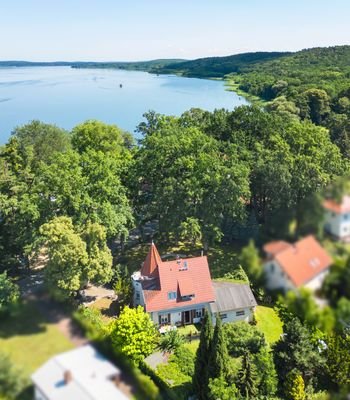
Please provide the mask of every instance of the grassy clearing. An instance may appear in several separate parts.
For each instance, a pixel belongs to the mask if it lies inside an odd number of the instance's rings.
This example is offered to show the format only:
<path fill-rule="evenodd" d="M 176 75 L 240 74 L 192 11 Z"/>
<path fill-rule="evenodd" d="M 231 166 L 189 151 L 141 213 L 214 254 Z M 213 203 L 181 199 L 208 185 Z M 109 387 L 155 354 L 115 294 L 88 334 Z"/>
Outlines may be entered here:
<path fill-rule="evenodd" d="M 257 306 L 255 314 L 257 322 L 257 327 L 260 331 L 264 333 L 266 339 L 269 344 L 272 344 L 279 340 L 280 337 L 283 332 L 282 323 L 276 312 L 273 308 L 269 307 L 261 306 Z"/>
<path fill-rule="evenodd" d="M 187 325 L 183 327 L 179 327 L 177 328 L 179 333 L 184 336 L 193 335 L 198 335 L 200 332 L 200 326 L 199 324 L 195 325 L 191 324 L 192 325 Z"/>
<path fill-rule="evenodd" d="M 102 316 L 103 322 L 108 323 L 114 320 L 117 314 L 118 316 L 119 312 L 119 306 L 118 302 L 107 298 L 103 298 L 98 300 L 89 306 L 91 308 L 96 309 L 100 311 Z"/>
<path fill-rule="evenodd" d="M 32 387 L 30 380 L 30 375 L 51 357 L 59 353 L 70 350 L 75 346 L 59 331 L 55 324 L 47 321 L 41 314 L 36 306 L 35 302 L 29 302 L 21 306 L 13 315 L 0 323 L 0 351 L 8 354 L 13 363 L 21 372 L 28 383 L 28 385 L 18 398 L 18 400 L 28 400 L 33 399 Z"/>

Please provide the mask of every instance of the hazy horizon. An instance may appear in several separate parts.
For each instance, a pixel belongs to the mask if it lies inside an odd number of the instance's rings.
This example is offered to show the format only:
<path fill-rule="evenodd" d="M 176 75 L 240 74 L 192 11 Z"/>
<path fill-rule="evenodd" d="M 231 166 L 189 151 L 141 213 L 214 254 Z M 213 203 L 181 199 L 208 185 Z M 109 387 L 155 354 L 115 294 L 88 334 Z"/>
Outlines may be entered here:
<path fill-rule="evenodd" d="M 325 0 L 293 1 L 282 3 L 276 0 L 266 0 L 262 2 L 258 0 L 244 1 L 221 0 L 215 3 L 209 0 L 194 0 L 187 2 L 180 0 L 176 2 L 156 0 L 131 0 L 126 3 L 118 0 L 83 0 L 52 2 L 41 0 L 14 0 L 0 6 L 0 34 L 7 39 L 0 44 L 0 61 L 21 60 L 36 62 L 71 61 L 94 61 L 98 62 L 115 61 L 140 61 L 171 58 L 192 59 L 260 51 L 295 51 L 307 48 L 350 44 L 350 27 L 348 23 L 350 4 L 345 0 L 335 0 L 331 2 Z"/>

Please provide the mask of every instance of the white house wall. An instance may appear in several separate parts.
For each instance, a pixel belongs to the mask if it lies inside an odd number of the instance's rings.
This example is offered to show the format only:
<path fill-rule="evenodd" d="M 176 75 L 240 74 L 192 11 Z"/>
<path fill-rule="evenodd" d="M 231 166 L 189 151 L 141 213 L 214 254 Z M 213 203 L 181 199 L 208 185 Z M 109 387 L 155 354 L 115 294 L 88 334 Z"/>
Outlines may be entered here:
<path fill-rule="evenodd" d="M 324 226 L 326 231 L 334 236 L 340 238 L 344 238 L 350 236 L 350 212 L 346 213 L 339 214 L 326 209 L 325 214 L 325 221 Z"/>
<path fill-rule="evenodd" d="M 315 291 L 321 288 L 324 280 L 326 276 L 329 272 L 329 269 L 326 269 L 328 270 L 322 272 L 306 284 L 304 286 L 309 289 L 313 291 Z"/>
<path fill-rule="evenodd" d="M 249 308 L 245 308 L 240 310 L 234 310 L 222 312 L 219 313 L 221 317 L 223 323 L 237 322 L 241 321 L 250 322 L 252 319 L 254 311 L 254 308 L 250 307 Z M 216 322 L 216 315 L 212 313 L 212 320 L 214 326 Z M 244 315 L 238 315 L 237 317 L 237 312 L 241 312 L 239 311 L 244 311 Z"/>
<path fill-rule="evenodd" d="M 268 289 L 273 290 L 277 289 L 290 290 L 295 288 L 279 265 L 275 260 L 270 260 L 265 263 L 263 267 L 265 273 L 266 281 L 266 285 Z"/>

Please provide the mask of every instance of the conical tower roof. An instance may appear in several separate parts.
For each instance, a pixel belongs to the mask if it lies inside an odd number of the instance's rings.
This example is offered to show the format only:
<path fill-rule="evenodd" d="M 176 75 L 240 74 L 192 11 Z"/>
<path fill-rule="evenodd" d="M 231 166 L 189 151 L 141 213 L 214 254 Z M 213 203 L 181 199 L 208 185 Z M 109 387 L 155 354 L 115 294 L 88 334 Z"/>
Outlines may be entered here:
<path fill-rule="evenodd" d="M 141 275 L 150 277 L 155 275 L 156 273 L 157 275 L 157 269 L 162 262 L 161 258 L 156 247 L 154 243 L 152 242 L 151 246 L 145 261 L 144 262 L 141 269 Z"/>

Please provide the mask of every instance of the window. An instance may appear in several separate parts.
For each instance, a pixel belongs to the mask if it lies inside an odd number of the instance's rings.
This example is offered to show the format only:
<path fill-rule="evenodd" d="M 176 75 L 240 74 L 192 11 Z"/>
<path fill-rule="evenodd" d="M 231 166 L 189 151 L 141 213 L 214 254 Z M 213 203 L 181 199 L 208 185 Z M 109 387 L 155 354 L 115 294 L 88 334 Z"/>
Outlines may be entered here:
<path fill-rule="evenodd" d="M 274 264 L 271 264 L 270 267 L 271 272 L 273 273 L 274 271 Z"/>
<path fill-rule="evenodd" d="M 227 314 L 220 314 L 220 318 L 223 319 L 227 318 Z"/>
<path fill-rule="evenodd" d="M 200 310 L 196 310 L 195 313 L 195 318 L 201 318 L 203 315 L 203 311 L 201 308 Z"/>
<path fill-rule="evenodd" d="M 245 315 L 245 311 L 243 310 L 239 310 L 241 311 L 236 311 L 236 316 L 241 316 Z"/>
<path fill-rule="evenodd" d="M 136 300 L 140 300 L 140 294 L 138 291 L 136 294 Z"/>
<path fill-rule="evenodd" d="M 174 300 L 178 297 L 177 296 L 176 292 L 168 292 L 168 300 Z"/>
<path fill-rule="evenodd" d="M 170 321 L 170 314 L 162 314 L 164 315 L 159 315 L 159 322 L 161 325 L 164 324 L 168 324 Z"/>

